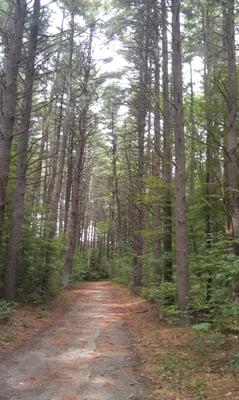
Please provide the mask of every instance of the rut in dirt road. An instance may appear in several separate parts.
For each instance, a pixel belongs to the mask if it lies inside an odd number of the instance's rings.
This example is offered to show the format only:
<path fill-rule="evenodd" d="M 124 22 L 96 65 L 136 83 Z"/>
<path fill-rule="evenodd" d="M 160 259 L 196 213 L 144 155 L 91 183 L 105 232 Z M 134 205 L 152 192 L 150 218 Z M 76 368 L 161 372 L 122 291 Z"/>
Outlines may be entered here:
<path fill-rule="evenodd" d="M 0 370 L 1 400 L 126 400 L 132 398 L 136 400 L 145 400 L 144 387 L 138 367 L 140 362 L 132 352 L 132 338 L 127 328 L 127 323 L 123 317 L 124 301 L 117 288 L 117 295 L 113 285 L 106 283 L 91 283 L 83 286 L 79 291 L 79 297 L 68 312 L 60 319 L 54 327 L 42 333 L 28 344 L 8 355 L 7 359 L 1 362 Z"/>

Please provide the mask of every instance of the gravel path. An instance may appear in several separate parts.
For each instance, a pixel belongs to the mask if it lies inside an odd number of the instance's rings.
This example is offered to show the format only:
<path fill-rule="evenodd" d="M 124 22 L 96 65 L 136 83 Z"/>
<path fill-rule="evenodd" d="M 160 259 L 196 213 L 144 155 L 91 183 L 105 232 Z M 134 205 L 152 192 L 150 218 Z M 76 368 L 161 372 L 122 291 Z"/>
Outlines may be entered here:
<path fill-rule="evenodd" d="M 140 361 L 132 351 L 132 340 L 124 315 L 125 309 L 123 293 L 117 288 L 117 294 L 114 285 L 107 283 L 90 283 L 83 286 L 79 291 L 79 296 L 77 300 L 65 314 L 57 321 L 56 326 L 46 330 L 17 350 L 11 352 L 0 361 L 0 400 L 126 400 L 130 399 L 141 400 L 146 399 L 140 373 L 138 368 Z"/>

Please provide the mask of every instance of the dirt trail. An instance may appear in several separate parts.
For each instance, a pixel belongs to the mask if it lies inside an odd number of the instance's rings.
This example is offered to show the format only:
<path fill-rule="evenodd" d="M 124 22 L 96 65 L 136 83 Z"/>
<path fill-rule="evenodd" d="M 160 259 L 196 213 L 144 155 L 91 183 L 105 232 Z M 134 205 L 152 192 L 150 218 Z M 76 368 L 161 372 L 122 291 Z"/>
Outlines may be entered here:
<path fill-rule="evenodd" d="M 57 322 L 55 326 L 46 330 L 20 348 L 3 356 L 0 360 L 0 400 L 125 400 L 129 399 L 142 400 L 146 399 L 145 388 L 141 378 L 139 366 L 141 362 L 132 351 L 132 338 L 124 314 L 126 307 L 123 293 L 108 283 L 93 283 L 84 285 L 80 290 L 77 300 L 65 314 Z"/>

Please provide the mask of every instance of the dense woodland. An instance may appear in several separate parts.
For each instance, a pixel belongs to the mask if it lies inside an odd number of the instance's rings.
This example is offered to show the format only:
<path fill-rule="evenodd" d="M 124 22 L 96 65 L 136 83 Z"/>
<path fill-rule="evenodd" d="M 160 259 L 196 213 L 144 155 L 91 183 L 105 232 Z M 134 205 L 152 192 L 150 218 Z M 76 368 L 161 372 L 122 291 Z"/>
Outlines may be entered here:
<path fill-rule="evenodd" d="M 236 325 L 239 308 L 239 182 L 238 156 L 239 118 L 237 57 L 239 17 L 238 3 L 233 0 L 118 0 L 104 1 L 64 0 L 60 1 L 32 0 L 1 0 L 0 32 L 0 283 L 3 301 L 37 303 L 79 280 L 113 279 L 130 285 L 138 292 L 160 305 L 165 315 L 231 326 Z M 112 57 L 107 57 L 103 49 L 112 49 Z M 116 50 L 124 63 L 117 65 Z"/>

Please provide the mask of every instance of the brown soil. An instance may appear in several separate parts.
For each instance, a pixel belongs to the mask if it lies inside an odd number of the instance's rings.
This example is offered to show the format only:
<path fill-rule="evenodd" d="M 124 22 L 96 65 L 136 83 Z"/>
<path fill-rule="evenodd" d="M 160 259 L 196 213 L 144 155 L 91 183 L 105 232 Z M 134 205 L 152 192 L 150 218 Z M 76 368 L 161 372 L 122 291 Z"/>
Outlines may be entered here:
<path fill-rule="evenodd" d="M 150 382 L 151 394 L 151 399 L 160 400 L 239 400 L 239 370 L 235 370 L 232 364 L 233 356 L 239 353 L 239 336 L 227 335 L 213 331 L 206 333 L 198 332 L 192 327 L 180 327 L 172 325 L 160 319 L 159 311 L 157 307 L 139 298 L 128 314 L 129 329 L 134 332 L 136 350 L 144 363 L 144 372 Z"/>
<path fill-rule="evenodd" d="M 0 322 L 0 355 L 6 352 L 22 345 L 30 340 L 35 336 L 38 335 L 48 327 L 54 324 L 67 310 L 70 306 L 78 297 L 78 293 L 73 290 L 70 291 L 66 290 L 51 300 L 46 303 L 36 307 L 25 305 L 26 306 L 17 304 L 13 316 L 6 322 Z"/>
<path fill-rule="evenodd" d="M 63 315 L 51 316 L 50 326 L 41 327 L 37 334 L 24 336 L 26 343 L 22 344 L 22 333 L 18 338 L 11 351 L 4 351 L 0 359 L 0 383 L 1 387 L 0 400 L 125 400 L 129 399 L 142 400 L 147 398 L 145 385 L 142 380 L 140 365 L 141 361 L 132 349 L 132 336 L 129 330 L 127 321 L 124 317 L 128 309 L 128 305 L 124 297 L 124 292 L 114 286 L 107 283 L 94 283 L 84 285 L 80 288 L 73 291 L 76 296 L 68 309 Z"/>
<path fill-rule="evenodd" d="M 234 354 L 239 353 L 238 337 L 225 336 L 217 332 L 200 334 L 190 327 L 177 327 L 160 321 L 157 308 L 139 297 L 134 296 L 128 289 L 108 283 L 90 283 L 66 293 L 51 305 L 48 317 L 41 319 L 32 309 L 19 309 L 8 329 L 18 326 L 16 339 L 8 343 L 0 358 L 0 400 L 125 400 L 129 399 L 142 400 L 150 399 L 157 400 L 239 400 L 239 383 L 238 374 L 232 367 L 231 361 Z M 18 322 L 22 312 L 26 323 L 22 325 Z"/>

